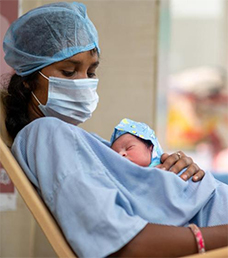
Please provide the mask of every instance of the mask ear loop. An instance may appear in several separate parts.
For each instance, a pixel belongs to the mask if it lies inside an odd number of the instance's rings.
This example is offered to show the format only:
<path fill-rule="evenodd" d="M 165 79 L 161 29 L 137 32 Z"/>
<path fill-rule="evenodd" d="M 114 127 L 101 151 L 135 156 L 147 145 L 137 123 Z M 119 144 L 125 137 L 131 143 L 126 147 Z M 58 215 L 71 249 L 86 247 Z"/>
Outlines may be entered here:
<path fill-rule="evenodd" d="M 41 105 L 42 105 L 38 98 L 36 96 L 33 91 L 31 92 L 33 96 L 40 106 Z M 43 77 L 49 81 L 49 78 L 46 76 L 40 71 L 39 70 L 39 74 Z"/>
<path fill-rule="evenodd" d="M 35 95 L 33 91 L 31 92 L 33 96 L 38 103 L 39 105 L 43 105 L 41 103 Z"/>
<path fill-rule="evenodd" d="M 39 70 L 39 74 L 43 77 L 49 81 L 49 78 L 46 76 L 40 71 Z"/>

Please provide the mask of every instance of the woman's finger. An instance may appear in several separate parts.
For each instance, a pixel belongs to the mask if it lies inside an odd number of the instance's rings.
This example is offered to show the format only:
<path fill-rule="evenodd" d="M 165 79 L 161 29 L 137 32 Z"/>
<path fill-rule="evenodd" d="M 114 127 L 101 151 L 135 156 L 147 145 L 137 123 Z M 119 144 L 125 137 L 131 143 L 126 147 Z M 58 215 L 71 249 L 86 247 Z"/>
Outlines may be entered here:
<path fill-rule="evenodd" d="M 182 156 L 170 169 L 170 171 L 175 173 L 176 174 L 177 174 L 187 167 L 191 166 L 193 164 L 193 160 L 189 157 L 182 155 Z"/>
<path fill-rule="evenodd" d="M 184 180 L 187 180 L 197 173 L 198 170 L 199 172 L 199 168 L 195 163 L 191 163 L 193 164 L 189 165 L 180 177 Z"/>
<path fill-rule="evenodd" d="M 185 181 L 191 178 L 191 176 L 194 182 L 200 181 L 204 177 L 205 173 L 202 169 L 200 169 L 196 163 L 194 163 L 192 159 L 184 154 L 181 150 L 177 152 L 170 155 L 166 153 L 163 154 L 161 158 L 161 162 L 163 162 L 163 163 L 160 168 L 174 173 L 177 174 L 183 170 L 183 169 L 187 169 L 186 170 L 180 177 Z"/>
<path fill-rule="evenodd" d="M 205 173 L 202 169 L 198 169 L 200 170 L 193 176 L 192 180 L 195 182 L 202 180 L 202 179 L 205 175 Z"/>
<path fill-rule="evenodd" d="M 161 156 L 162 168 L 162 169 L 166 170 L 170 170 L 170 169 L 179 159 L 177 155 L 175 154 L 167 155 L 169 154 L 165 153 Z"/>
<path fill-rule="evenodd" d="M 195 163 L 191 164 L 191 165 L 187 167 L 186 171 L 180 176 L 182 179 L 186 181 L 187 180 L 191 178 L 192 176 L 192 180 L 195 182 L 202 180 L 203 176 L 204 178 L 205 172 L 201 169 L 200 169 L 196 163 Z"/>
<path fill-rule="evenodd" d="M 177 151 L 179 152 L 174 153 L 170 155 L 169 155 L 166 153 L 163 154 L 161 158 L 162 166 L 162 167 L 164 170 L 168 170 L 177 174 L 178 173 L 183 169 L 188 166 L 192 163 L 193 163 L 192 159 L 186 156 L 182 151 Z"/>

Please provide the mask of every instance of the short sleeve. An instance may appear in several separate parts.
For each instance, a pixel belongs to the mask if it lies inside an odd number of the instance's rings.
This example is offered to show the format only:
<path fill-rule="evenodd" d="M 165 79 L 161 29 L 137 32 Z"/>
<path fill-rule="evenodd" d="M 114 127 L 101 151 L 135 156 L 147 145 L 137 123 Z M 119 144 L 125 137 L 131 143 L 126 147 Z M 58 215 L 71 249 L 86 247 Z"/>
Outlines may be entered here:
<path fill-rule="evenodd" d="M 148 222 L 135 214 L 128 199 L 118 188 L 108 175 L 107 168 L 103 165 L 90 148 L 86 138 L 80 128 L 65 123 L 55 118 L 42 118 L 32 123 L 21 131 L 17 137 L 13 145 L 12 150 L 28 177 L 32 179 L 42 196 L 44 200 L 59 224 L 68 242 L 79 257 L 104 257 L 120 249 L 139 233 L 144 228 Z"/>

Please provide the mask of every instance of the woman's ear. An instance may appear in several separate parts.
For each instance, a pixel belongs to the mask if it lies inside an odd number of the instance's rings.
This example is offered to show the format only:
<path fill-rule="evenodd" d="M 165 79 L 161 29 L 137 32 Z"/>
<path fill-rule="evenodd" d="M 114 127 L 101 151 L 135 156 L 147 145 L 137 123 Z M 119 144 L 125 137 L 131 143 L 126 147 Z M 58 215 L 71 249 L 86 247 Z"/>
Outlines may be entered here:
<path fill-rule="evenodd" d="M 30 88 L 28 83 L 24 81 L 23 84 L 25 87 L 25 88 L 29 89 Z"/>

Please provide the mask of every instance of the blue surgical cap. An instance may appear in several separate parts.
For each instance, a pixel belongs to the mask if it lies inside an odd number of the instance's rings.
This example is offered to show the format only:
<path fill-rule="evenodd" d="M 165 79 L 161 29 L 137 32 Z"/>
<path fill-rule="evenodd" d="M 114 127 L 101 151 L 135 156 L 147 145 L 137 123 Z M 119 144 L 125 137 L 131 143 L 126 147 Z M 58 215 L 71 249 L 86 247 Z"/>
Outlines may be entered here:
<path fill-rule="evenodd" d="M 13 68 L 18 75 L 25 76 L 30 74 L 38 70 L 55 62 L 61 61 L 76 54 L 96 48 L 99 54 L 100 50 L 98 44 L 98 35 L 95 27 L 88 17 L 86 11 L 85 5 L 76 2 L 70 3 L 60 2 L 42 6 L 32 10 L 22 16 L 11 24 L 4 38 L 3 47 L 5 54 L 5 60 L 7 64 Z"/>
<path fill-rule="evenodd" d="M 153 146 L 151 163 L 150 166 L 155 166 L 159 164 L 160 164 L 160 160 L 161 156 L 163 153 L 163 151 L 155 134 L 154 130 L 151 129 L 147 124 L 139 122 L 137 122 L 127 118 L 123 118 L 120 122 L 115 128 L 110 140 L 111 146 L 114 142 L 114 141 L 124 134 L 129 133 L 144 140 L 150 140 Z"/>

